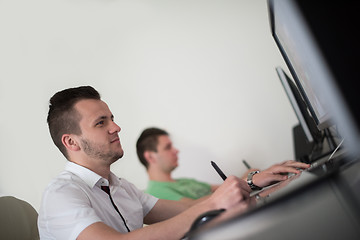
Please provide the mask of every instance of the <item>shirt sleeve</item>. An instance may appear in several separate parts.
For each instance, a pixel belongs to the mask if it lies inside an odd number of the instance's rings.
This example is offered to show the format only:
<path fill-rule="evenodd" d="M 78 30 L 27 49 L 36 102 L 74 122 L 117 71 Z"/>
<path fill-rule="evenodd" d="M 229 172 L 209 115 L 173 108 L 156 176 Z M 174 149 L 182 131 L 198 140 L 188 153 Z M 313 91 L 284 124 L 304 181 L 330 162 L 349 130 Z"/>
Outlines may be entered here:
<path fill-rule="evenodd" d="M 42 202 L 42 206 L 39 212 L 39 218 L 38 222 L 41 239 L 76 239 L 83 230 L 90 225 L 96 222 L 101 222 L 101 220 L 94 211 L 86 194 L 79 188 L 75 186 L 66 186 L 59 184 L 52 186 L 45 191 Z"/>
<path fill-rule="evenodd" d="M 138 198 L 141 203 L 143 208 L 143 216 L 145 217 L 150 211 L 154 206 L 158 200 L 158 198 L 146 193 L 145 193 L 137 188 L 135 185 L 129 182 L 125 179 L 120 179 L 121 183 L 124 188 L 128 193 L 130 195 L 136 196 L 137 200 Z"/>

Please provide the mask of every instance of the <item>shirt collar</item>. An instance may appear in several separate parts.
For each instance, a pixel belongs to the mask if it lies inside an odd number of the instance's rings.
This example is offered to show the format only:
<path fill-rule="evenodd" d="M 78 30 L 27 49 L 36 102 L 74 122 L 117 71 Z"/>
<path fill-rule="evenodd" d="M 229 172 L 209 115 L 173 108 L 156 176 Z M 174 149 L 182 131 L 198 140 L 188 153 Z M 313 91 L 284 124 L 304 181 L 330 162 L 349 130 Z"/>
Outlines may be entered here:
<path fill-rule="evenodd" d="M 82 179 L 90 188 L 92 188 L 96 185 L 103 186 L 101 185 L 109 186 L 109 181 L 91 170 L 77 164 L 69 161 L 70 162 L 67 162 L 65 166 L 65 170 L 70 172 L 76 175 Z M 115 186 L 119 186 L 120 182 L 116 175 L 111 172 L 110 173 L 110 179 L 111 185 Z"/>

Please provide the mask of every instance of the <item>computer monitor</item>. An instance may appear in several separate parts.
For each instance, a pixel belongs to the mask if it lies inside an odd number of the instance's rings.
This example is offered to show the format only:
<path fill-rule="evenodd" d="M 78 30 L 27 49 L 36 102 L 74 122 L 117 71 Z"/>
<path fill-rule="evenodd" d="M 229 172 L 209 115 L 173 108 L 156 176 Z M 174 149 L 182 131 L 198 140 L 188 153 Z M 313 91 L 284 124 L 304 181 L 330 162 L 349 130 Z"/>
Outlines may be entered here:
<path fill-rule="evenodd" d="M 311 34 L 296 4 L 292 1 L 278 1 L 270 1 L 271 13 L 271 27 L 274 38 L 278 46 L 293 77 L 297 83 L 304 99 L 308 106 L 312 116 L 316 123 L 319 130 L 322 130 L 333 125 L 330 118 L 328 108 L 330 107 L 326 104 L 326 100 L 320 98 L 313 87 L 312 84 L 313 79 L 324 78 L 329 78 L 329 74 L 328 69 L 324 66 L 324 62 L 317 46 L 314 42 Z"/>
<path fill-rule="evenodd" d="M 296 84 L 285 72 L 280 66 L 276 68 L 277 73 L 286 93 L 296 115 L 307 141 L 306 141 L 305 145 L 301 144 L 301 139 L 295 139 L 297 137 L 294 131 L 294 144 L 299 144 L 300 142 L 301 147 L 306 147 L 302 149 L 300 159 L 296 159 L 298 160 L 309 163 L 317 160 L 322 157 L 330 155 L 336 147 L 336 144 L 334 140 L 332 135 L 328 129 L 323 130 L 319 130 L 312 116 L 309 111 L 309 109 L 300 92 Z M 299 146 L 295 145 L 295 153 Z"/>
<path fill-rule="evenodd" d="M 358 99 L 358 90 L 356 83 L 360 75 L 360 69 L 357 65 L 360 54 L 360 38 L 354 34 L 360 26 L 359 16 L 360 8 L 359 1 L 325 1 L 321 0 L 315 1 L 287 0 L 268 0 L 269 17 L 272 34 L 277 45 L 303 98 L 308 106 L 311 114 L 319 130 L 327 130 L 334 127 L 340 136 L 345 140 L 343 145 L 358 157 L 360 153 L 360 106 Z"/>
<path fill-rule="evenodd" d="M 293 81 L 285 72 L 281 67 L 277 67 L 276 70 L 277 73 L 288 98 L 291 104 L 297 118 L 309 143 L 318 142 L 323 142 L 323 136 L 322 132 L 318 130 L 315 122 L 311 115 L 310 116 L 309 110 L 299 91 L 297 87 Z"/>

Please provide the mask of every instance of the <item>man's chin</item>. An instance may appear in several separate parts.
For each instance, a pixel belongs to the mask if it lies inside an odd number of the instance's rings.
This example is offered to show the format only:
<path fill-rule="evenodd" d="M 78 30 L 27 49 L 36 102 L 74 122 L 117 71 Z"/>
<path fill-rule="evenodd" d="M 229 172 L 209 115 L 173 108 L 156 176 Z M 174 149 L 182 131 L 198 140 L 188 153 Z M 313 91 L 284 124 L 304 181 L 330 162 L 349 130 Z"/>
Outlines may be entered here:
<path fill-rule="evenodd" d="M 113 156 L 112 161 L 113 163 L 117 161 L 118 160 L 123 157 L 124 153 L 122 151 L 121 153 L 117 153 L 117 154 Z"/>

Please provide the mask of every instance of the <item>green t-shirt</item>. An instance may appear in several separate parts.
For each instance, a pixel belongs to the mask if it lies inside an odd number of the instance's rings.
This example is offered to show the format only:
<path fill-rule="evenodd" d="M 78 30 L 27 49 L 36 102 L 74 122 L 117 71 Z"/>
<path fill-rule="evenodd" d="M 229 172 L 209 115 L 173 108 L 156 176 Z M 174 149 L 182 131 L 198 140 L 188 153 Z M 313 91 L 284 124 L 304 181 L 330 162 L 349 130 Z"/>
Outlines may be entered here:
<path fill-rule="evenodd" d="M 211 194 L 211 187 L 209 184 L 197 181 L 193 179 L 182 178 L 178 179 L 174 182 L 149 181 L 148 186 L 145 192 L 150 194 L 158 198 L 172 200 L 179 200 L 184 197 L 193 199 L 197 199 L 207 195 Z"/>

